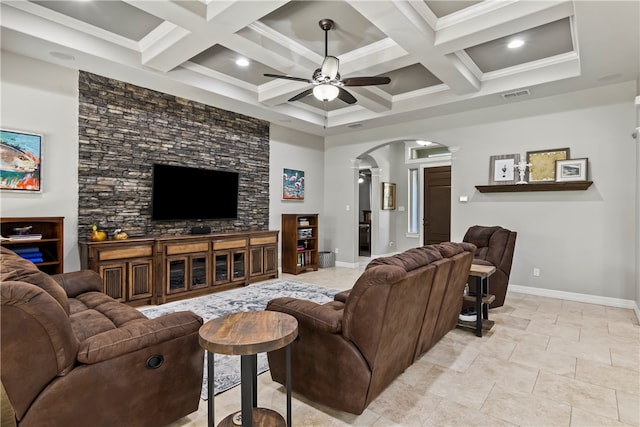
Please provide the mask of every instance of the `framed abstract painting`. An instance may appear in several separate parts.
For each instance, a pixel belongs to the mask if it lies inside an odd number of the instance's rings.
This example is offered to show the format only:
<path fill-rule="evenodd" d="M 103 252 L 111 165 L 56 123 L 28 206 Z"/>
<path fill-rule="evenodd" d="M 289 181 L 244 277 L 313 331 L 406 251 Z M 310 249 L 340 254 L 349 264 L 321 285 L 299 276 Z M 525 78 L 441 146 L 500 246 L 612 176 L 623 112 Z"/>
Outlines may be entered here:
<path fill-rule="evenodd" d="M 0 130 L 0 190 L 6 190 L 32 192 L 41 192 L 42 135 L 29 133 L 7 130 Z"/>

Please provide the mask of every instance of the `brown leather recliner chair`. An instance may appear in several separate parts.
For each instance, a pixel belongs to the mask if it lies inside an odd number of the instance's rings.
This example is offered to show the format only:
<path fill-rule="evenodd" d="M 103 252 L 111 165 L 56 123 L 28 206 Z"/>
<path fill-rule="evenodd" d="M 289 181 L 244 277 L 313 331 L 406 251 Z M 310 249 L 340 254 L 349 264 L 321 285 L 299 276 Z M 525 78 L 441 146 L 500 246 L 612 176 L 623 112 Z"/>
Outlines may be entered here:
<path fill-rule="evenodd" d="M 1 378 L 18 426 L 144 426 L 155 427 L 165 425 L 197 410 L 201 391 L 204 353 L 198 343 L 198 332 L 203 320 L 192 312 L 178 312 L 149 320 L 137 310 L 114 300 L 101 292 L 102 282 L 97 273 L 89 270 L 50 276 L 40 271 L 35 265 L 2 246 L 0 262 L 0 293 L 1 301 L 0 320 Z"/>
<path fill-rule="evenodd" d="M 462 241 L 474 244 L 477 248 L 474 258 L 473 263 L 478 264 L 491 265 L 496 267 L 496 272 L 489 277 L 489 293 L 495 295 L 495 301 L 491 303 L 490 308 L 494 308 L 502 306 L 505 301 L 514 251 L 517 233 L 498 226 L 486 226 L 474 225 L 468 229 Z M 475 281 L 469 283 L 470 287 Z"/>

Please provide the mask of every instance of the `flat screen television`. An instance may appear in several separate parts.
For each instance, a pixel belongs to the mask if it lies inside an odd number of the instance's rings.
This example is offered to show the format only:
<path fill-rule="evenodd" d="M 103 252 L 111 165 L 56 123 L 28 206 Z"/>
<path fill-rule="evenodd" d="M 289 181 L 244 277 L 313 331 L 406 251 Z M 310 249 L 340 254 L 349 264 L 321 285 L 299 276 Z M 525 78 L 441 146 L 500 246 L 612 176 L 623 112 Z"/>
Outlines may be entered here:
<path fill-rule="evenodd" d="M 152 179 L 152 220 L 186 220 L 233 219 L 237 218 L 238 185 L 239 179 L 239 173 L 207 169 L 159 164 L 154 164 Z"/>

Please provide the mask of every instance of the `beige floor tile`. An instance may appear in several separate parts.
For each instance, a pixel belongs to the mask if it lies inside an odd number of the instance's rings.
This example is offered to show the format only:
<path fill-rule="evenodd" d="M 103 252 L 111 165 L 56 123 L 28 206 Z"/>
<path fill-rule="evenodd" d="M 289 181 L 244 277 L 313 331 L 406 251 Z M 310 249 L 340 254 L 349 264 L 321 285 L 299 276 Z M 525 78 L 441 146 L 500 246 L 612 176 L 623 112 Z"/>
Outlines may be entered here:
<path fill-rule="evenodd" d="M 637 371 L 594 362 L 588 359 L 584 359 L 578 358 L 577 363 L 575 379 L 597 385 L 637 395 L 640 400 L 640 373 Z"/>
<path fill-rule="evenodd" d="M 616 347 L 610 348 L 610 350 L 612 365 L 618 367 L 633 370 L 637 372 L 640 371 L 640 345 L 633 346 L 631 345 L 626 347 Z"/>
<path fill-rule="evenodd" d="M 520 392 L 531 393 L 535 384 L 538 374 L 538 369 L 525 366 L 516 363 L 495 358 L 482 354 L 476 358 L 466 374 L 470 377 L 477 377 L 478 381 L 489 378 L 495 381 L 497 387 Z"/>
<path fill-rule="evenodd" d="M 625 308 L 609 307 L 602 306 L 605 311 L 607 319 L 625 322 L 629 321 L 632 324 L 638 326 L 638 320 L 633 310 Z"/>
<path fill-rule="evenodd" d="M 396 380 L 379 396 L 369 405 L 368 410 L 383 417 L 383 418 L 399 425 L 414 426 L 422 425 L 426 420 L 429 413 L 433 412 L 442 398 L 439 396 L 426 392 L 425 384 L 421 383 L 415 386 Z"/>
<path fill-rule="evenodd" d="M 460 343 L 460 342 L 449 339 L 446 336 L 427 352 L 420 359 L 442 367 L 462 372 L 466 371 L 473 362 L 479 353 L 477 349 Z M 470 334 L 470 339 L 477 338 Z"/>
<path fill-rule="evenodd" d="M 611 365 L 611 360 L 609 348 L 604 346 L 587 342 L 577 342 L 555 337 L 551 337 L 547 350 L 549 351 L 576 357 L 577 358 L 583 358 L 606 364 Z"/>
<path fill-rule="evenodd" d="M 578 341 L 580 337 L 580 328 L 572 326 L 553 324 L 551 324 L 545 321 L 533 319 L 530 322 L 527 328 L 527 332 L 534 332 L 560 338 L 567 340 Z"/>
<path fill-rule="evenodd" d="M 533 395 L 542 397 L 559 402 L 563 402 L 568 404 L 605 417 L 617 419 L 618 413 L 615 391 L 612 389 L 592 384 L 563 376 L 541 371 L 533 391 Z"/>
<path fill-rule="evenodd" d="M 640 425 L 640 400 L 637 394 L 631 394 L 619 391 L 616 392 L 618 405 L 619 417 L 620 421 L 631 425 L 638 426 Z"/>
<path fill-rule="evenodd" d="M 604 306 L 600 305 L 581 302 L 565 300 L 562 302 L 562 306 L 563 312 L 578 312 L 597 316 L 601 317 L 606 315 L 606 311 Z"/>
<path fill-rule="evenodd" d="M 498 339 L 502 339 L 516 343 L 519 343 L 541 347 L 543 349 L 547 348 L 550 338 L 548 335 L 530 332 L 526 332 L 508 327 L 495 327 L 493 336 L 487 341 L 490 341 L 495 338 Z"/>
<path fill-rule="evenodd" d="M 479 339 L 467 330 L 454 329 L 401 375 L 359 416 L 338 411 L 310 401 L 294 392 L 292 405 L 293 425 L 302 427 L 327 426 L 474 426 L 528 425 L 543 426 L 599 426 L 640 425 L 640 398 L 631 388 L 640 368 L 640 339 L 635 314 L 632 310 L 565 301 L 509 291 L 504 307 L 490 310 L 489 317 L 497 322 L 493 329 Z M 350 289 L 369 260 L 363 259 L 358 269 L 335 267 L 297 275 L 284 274 L 282 278 L 338 289 Z M 270 374 L 264 373 L 258 379 L 258 405 L 276 410 L 285 416 L 285 401 L 284 387 L 271 381 Z M 216 422 L 240 408 L 240 386 L 216 396 Z M 173 423 L 169 427 L 203 427 L 207 425 L 207 401 L 201 401 L 198 411 Z M 562 396 L 552 399 L 542 395 L 563 395 L 562 389 L 572 390 L 577 384 L 586 386 L 592 397 L 574 398 L 578 401 L 572 409 Z M 579 344 L 580 357 L 559 353 L 563 340 Z M 609 349 L 612 366 L 594 361 L 602 357 L 602 348 Z M 615 413 L 612 407 L 611 392 L 615 395 Z M 603 397 L 593 390 L 606 390 Z M 592 403 L 587 408 L 584 401 Z"/>
<path fill-rule="evenodd" d="M 510 315 L 514 317 L 518 317 L 541 323 L 555 324 L 558 316 L 558 314 L 554 312 L 550 313 L 535 310 L 531 310 L 523 308 L 516 308 Z"/>
<path fill-rule="evenodd" d="M 421 425 L 425 427 L 460 426 L 470 426 L 513 427 L 517 425 L 486 414 L 480 414 L 477 409 L 470 408 L 462 404 L 443 399 L 438 405 L 435 410 L 429 413 L 427 421 Z"/>
<path fill-rule="evenodd" d="M 610 334 L 616 336 L 633 340 L 640 342 L 640 326 L 633 324 L 629 322 L 614 320 L 610 320 L 608 323 L 608 329 Z"/>
<path fill-rule="evenodd" d="M 518 344 L 514 352 L 509 360 L 516 363 L 535 368 L 560 375 L 564 375 L 572 377 L 575 375 L 576 357 L 547 351 L 543 350 L 538 347 L 522 344 Z"/>
<path fill-rule="evenodd" d="M 616 419 L 606 418 L 578 408 L 572 408 L 570 427 L 594 427 L 598 426 L 615 427 L 628 427 L 629 424 L 621 422 Z"/>
<path fill-rule="evenodd" d="M 494 384 L 492 379 L 484 377 L 480 378 L 469 374 L 439 367 L 429 371 L 424 382 L 425 389 L 427 392 L 464 405 L 473 408 L 479 409 L 483 403 Z"/>
<path fill-rule="evenodd" d="M 491 315 L 490 313 L 489 319 L 494 320 L 497 326 L 502 326 L 514 329 L 521 330 L 525 330 L 529 327 L 530 319 L 521 318 L 509 315 L 503 315 L 499 314 Z"/>
<path fill-rule="evenodd" d="M 494 387 L 482 407 L 481 412 L 490 416 L 502 419 L 508 422 L 521 426 L 568 426 L 570 422 L 571 408 L 568 404 L 527 393 L 517 392 L 502 389 L 499 387 Z"/>

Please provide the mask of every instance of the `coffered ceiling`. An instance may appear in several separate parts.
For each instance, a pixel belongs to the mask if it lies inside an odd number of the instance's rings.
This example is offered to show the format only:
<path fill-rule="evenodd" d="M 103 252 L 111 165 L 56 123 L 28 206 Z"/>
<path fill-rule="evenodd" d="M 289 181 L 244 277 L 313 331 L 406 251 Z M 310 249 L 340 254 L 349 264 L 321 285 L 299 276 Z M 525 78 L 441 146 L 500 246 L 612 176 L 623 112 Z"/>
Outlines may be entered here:
<path fill-rule="evenodd" d="M 638 78 L 639 66 L 639 9 L 637 1 L 535 0 L 436 1 L 336 0 L 329 1 L 241 0 L 217 1 L 208 0 L 162 1 L 149 0 L 57 1 L 1 0 L 2 49 L 68 67 L 88 71 L 192 99 L 318 135 L 329 135 L 528 99 Z M 264 73 L 310 78 L 324 59 L 324 33 L 317 23 L 324 18 L 332 19 L 336 26 L 328 33 L 328 53 L 339 58 L 341 77 L 388 76 L 392 82 L 387 85 L 345 88 L 359 100 L 352 106 L 341 101 L 321 102 L 311 96 L 290 103 L 288 99 L 313 85 L 309 83 L 265 77 Z M 525 43 L 515 50 L 506 46 L 516 37 Z M 238 58 L 248 59 L 248 67 L 235 64 Z"/>

